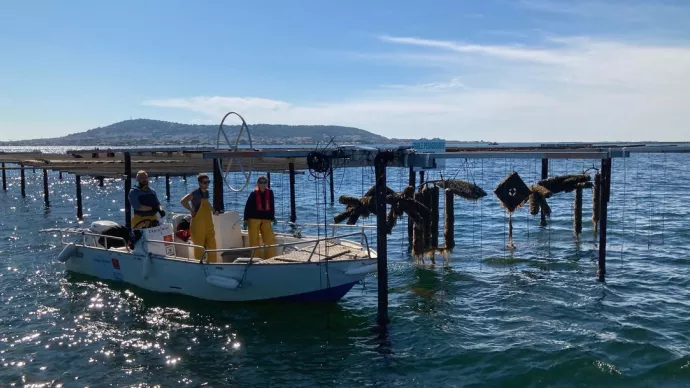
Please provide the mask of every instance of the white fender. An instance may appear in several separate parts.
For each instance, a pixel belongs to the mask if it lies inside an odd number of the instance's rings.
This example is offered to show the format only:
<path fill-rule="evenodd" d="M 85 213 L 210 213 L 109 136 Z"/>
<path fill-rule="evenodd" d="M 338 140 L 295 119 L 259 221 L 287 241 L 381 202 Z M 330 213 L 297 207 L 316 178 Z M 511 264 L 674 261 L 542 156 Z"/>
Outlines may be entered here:
<path fill-rule="evenodd" d="M 372 273 L 377 271 L 377 265 L 375 262 L 374 264 L 366 265 L 361 265 L 353 267 L 348 268 L 345 272 L 346 275 L 356 275 L 363 274 Z"/>
<path fill-rule="evenodd" d="M 146 255 L 143 259 L 142 267 L 142 271 L 144 279 L 148 279 L 148 277 L 150 273 L 151 261 L 152 261 L 150 255 Z"/>
<path fill-rule="evenodd" d="M 232 289 L 236 289 L 240 283 L 236 279 L 225 277 L 214 275 L 206 276 L 206 280 L 208 283 L 221 288 Z"/>
<path fill-rule="evenodd" d="M 63 249 L 57 258 L 58 261 L 63 263 L 76 254 L 77 248 L 74 243 L 68 243 Z"/>

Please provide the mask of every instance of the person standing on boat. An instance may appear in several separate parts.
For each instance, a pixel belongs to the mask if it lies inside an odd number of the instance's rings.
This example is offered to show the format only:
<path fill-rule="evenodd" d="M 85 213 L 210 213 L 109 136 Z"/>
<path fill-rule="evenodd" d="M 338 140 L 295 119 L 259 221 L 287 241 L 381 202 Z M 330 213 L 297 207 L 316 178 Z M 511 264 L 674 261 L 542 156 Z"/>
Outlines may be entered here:
<path fill-rule="evenodd" d="M 246 203 L 244 213 L 244 223 L 243 228 L 248 229 L 249 241 L 249 245 L 253 247 L 260 245 L 260 234 L 264 245 L 271 245 L 275 244 L 275 237 L 271 226 L 276 224 L 273 192 L 267 186 L 268 181 L 266 177 L 262 176 L 257 179 L 257 187 L 249 196 Z M 275 256 L 275 248 L 265 248 L 256 252 L 255 257 L 260 255 L 265 259 Z"/>
<path fill-rule="evenodd" d="M 128 195 L 131 206 L 134 212 L 131 222 L 133 226 L 132 229 L 138 229 L 159 226 L 157 214 L 164 218 L 165 214 L 162 206 L 159 201 L 155 192 L 148 184 L 148 176 L 145 171 L 141 170 L 136 174 L 137 185 L 131 189 Z"/>
<path fill-rule="evenodd" d="M 194 245 L 202 246 L 206 249 L 216 249 L 215 231 L 212 218 L 212 214 L 220 214 L 213 211 L 209 199 L 209 186 L 210 180 L 207 174 L 199 174 L 198 178 L 199 188 L 193 191 L 182 198 L 180 202 L 184 208 L 190 211 L 192 218 L 190 229 L 191 238 Z M 209 253 L 206 258 L 206 262 L 213 263 L 217 261 L 217 253 Z M 197 259 L 201 260 L 204 250 L 200 248 L 195 248 L 195 254 Z"/>

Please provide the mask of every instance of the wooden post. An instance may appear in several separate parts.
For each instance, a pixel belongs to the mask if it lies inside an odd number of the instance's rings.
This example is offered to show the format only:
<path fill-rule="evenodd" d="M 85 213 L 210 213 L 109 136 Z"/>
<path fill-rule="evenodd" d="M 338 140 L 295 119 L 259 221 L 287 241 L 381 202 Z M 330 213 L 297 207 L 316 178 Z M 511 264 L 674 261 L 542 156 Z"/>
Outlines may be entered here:
<path fill-rule="evenodd" d="M 220 212 L 224 212 L 223 177 L 221 172 L 220 159 L 213 159 L 213 204 L 214 210 Z"/>
<path fill-rule="evenodd" d="M 271 189 L 271 176 L 270 172 L 268 172 L 266 173 L 267 183 L 267 188 Z"/>
<path fill-rule="evenodd" d="M 293 162 L 289 162 L 289 179 L 290 201 L 290 222 L 295 223 L 296 221 L 296 211 L 295 188 L 295 166 Z"/>
<path fill-rule="evenodd" d="M 64 179 L 62 177 L 62 171 L 59 171 L 59 174 L 58 179 L 60 180 Z"/>
<path fill-rule="evenodd" d="M 75 175 L 76 188 L 77 204 L 77 217 L 80 221 L 83 217 L 82 197 L 81 182 L 80 175 Z"/>
<path fill-rule="evenodd" d="M 132 216 L 131 205 L 129 198 L 129 193 L 132 187 L 131 178 L 132 173 L 131 168 L 131 154 L 128 152 L 124 152 L 124 174 L 123 178 L 124 182 L 125 206 L 125 222 L 127 229 L 131 228 L 131 220 Z"/>
<path fill-rule="evenodd" d="M 104 178 L 103 176 L 99 176 L 98 179 L 98 185 L 99 187 L 103 187 L 104 185 Z"/>
<path fill-rule="evenodd" d="M 49 196 L 49 195 L 48 174 L 46 169 L 43 169 L 43 181 L 44 197 L 45 205 L 48 206 L 50 205 Z"/>
<path fill-rule="evenodd" d="M 599 240 L 598 274 L 598 278 L 602 281 L 605 279 L 606 271 L 606 254 L 607 220 L 607 214 L 608 204 L 610 197 L 611 169 L 612 169 L 611 158 L 602 159 L 601 166 L 601 188 L 600 201 Z"/>
<path fill-rule="evenodd" d="M 6 167 L 5 162 L 2 162 L 2 179 L 3 191 L 6 191 L 7 189 L 6 176 Z"/>
<path fill-rule="evenodd" d="M 542 159 L 542 163 L 541 178 L 542 180 L 548 178 L 549 163 L 549 159 Z M 541 212 L 541 218 L 540 225 L 542 226 L 546 226 L 547 224 L 546 217 L 542 209 Z"/>
<path fill-rule="evenodd" d="M 170 179 L 169 174 L 167 174 L 165 175 L 166 193 L 166 198 L 169 202 L 170 198 Z"/>
<path fill-rule="evenodd" d="M 21 192 L 21 196 L 24 197 L 26 196 L 25 189 L 25 169 L 23 164 L 21 165 L 20 174 L 20 178 Z"/>
<path fill-rule="evenodd" d="M 423 171 L 419 171 L 419 175 L 420 183 L 421 186 L 424 182 L 425 176 L 425 172 Z"/>
<path fill-rule="evenodd" d="M 408 251 L 412 251 L 413 242 L 413 238 L 414 224 L 413 220 L 408 217 L 408 226 L 407 224 L 408 232 Z M 416 174 L 413 167 L 409 167 L 409 172 L 408 185 L 414 187 L 415 187 Z"/>
<path fill-rule="evenodd" d="M 334 168 L 330 167 L 329 172 L 330 193 L 330 201 L 331 205 L 334 205 L 334 184 L 333 169 Z"/>
<path fill-rule="evenodd" d="M 388 310 L 388 283 L 387 260 L 387 245 L 386 222 L 386 204 L 385 200 L 386 196 L 386 154 L 382 153 L 378 153 L 374 160 L 376 185 L 375 191 L 377 226 L 377 267 L 378 289 L 378 308 L 377 321 L 380 326 L 384 326 L 389 323 Z"/>

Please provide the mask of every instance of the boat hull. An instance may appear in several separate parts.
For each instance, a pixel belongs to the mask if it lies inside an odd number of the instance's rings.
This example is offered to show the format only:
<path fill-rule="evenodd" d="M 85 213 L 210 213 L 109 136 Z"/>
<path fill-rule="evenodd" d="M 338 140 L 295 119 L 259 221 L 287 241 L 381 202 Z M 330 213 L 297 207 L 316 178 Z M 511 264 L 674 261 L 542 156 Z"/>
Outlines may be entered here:
<path fill-rule="evenodd" d="M 342 298 L 352 287 L 366 276 L 376 264 L 376 259 L 340 260 L 324 262 L 281 263 L 263 264 L 242 264 L 226 263 L 204 264 L 194 261 L 173 259 L 153 254 L 148 255 L 84 246 L 76 246 L 72 255 L 65 262 L 67 270 L 107 280 L 128 283 L 141 288 L 157 292 L 182 294 L 207 300 L 232 302 L 272 300 L 301 301 L 336 301 Z"/>

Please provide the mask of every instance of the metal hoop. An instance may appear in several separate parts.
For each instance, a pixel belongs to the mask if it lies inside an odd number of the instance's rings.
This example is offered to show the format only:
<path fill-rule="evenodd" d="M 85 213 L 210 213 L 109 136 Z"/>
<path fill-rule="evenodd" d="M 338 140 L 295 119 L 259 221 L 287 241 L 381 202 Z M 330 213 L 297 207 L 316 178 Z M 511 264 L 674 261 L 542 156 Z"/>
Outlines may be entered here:
<path fill-rule="evenodd" d="M 221 142 L 221 132 L 228 146 L 234 151 L 239 151 L 239 144 L 242 134 L 246 130 L 250 148 L 253 148 L 250 132 L 247 123 L 241 115 L 235 112 L 228 112 L 223 118 L 220 124 L 217 137 L 217 150 L 220 150 Z M 251 177 L 253 161 L 251 158 L 246 171 L 242 159 L 238 158 L 235 162 L 234 158 L 230 158 L 223 175 L 223 179 L 228 189 L 234 192 L 239 192 L 244 190 L 249 185 Z M 233 114 L 240 118 L 242 122 L 238 135 L 233 146 L 223 128 L 224 122 L 230 114 Z M 234 163 L 240 168 L 240 172 L 245 176 L 245 181 L 241 188 L 234 188 L 229 182 L 228 175 Z M 219 170 L 223 171 L 221 159 L 218 158 Z"/>

